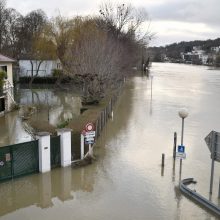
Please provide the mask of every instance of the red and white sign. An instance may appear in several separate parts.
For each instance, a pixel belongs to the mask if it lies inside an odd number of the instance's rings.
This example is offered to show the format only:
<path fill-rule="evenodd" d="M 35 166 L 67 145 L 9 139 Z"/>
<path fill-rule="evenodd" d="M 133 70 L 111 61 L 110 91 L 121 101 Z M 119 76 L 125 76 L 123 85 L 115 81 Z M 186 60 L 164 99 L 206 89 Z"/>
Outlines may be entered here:
<path fill-rule="evenodd" d="M 85 127 L 85 129 L 87 132 L 92 131 L 96 130 L 95 129 L 95 127 L 93 123 L 87 123 Z"/>

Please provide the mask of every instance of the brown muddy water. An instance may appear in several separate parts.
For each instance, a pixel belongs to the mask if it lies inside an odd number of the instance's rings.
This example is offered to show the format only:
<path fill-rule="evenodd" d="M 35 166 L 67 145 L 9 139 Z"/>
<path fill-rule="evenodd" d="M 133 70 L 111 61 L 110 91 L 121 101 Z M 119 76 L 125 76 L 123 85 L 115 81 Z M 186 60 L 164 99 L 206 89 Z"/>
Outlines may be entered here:
<path fill-rule="evenodd" d="M 2 146 L 29 141 L 31 140 L 31 136 L 25 131 L 21 118 L 27 110 L 27 106 L 34 107 L 35 109 L 34 113 L 31 116 L 32 120 L 40 122 L 42 121 L 51 125 L 56 126 L 60 124 L 69 119 L 80 116 L 81 101 L 80 97 L 76 94 L 53 89 L 18 89 L 16 92 L 16 97 L 17 103 L 19 103 L 22 108 L 18 111 L 12 112 L 7 114 L 3 117 L 0 117 L 0 147 Z"/>
<path fill-rule="evenodd" d="M 209 70 L 207 67 L 175 64 L 153 63 L 151 70 L 153 77 L 151 95 L 151 78 L 138 76 L 130 79 L 115 109 L 113 120 L 109 121 L 95 149 L 96 160 L 92 165 L 78 169 L 66 168 L 54 169 L 50 173 L 33 175 L 0 184 L 0 220 L 34 220 L 45 219 L 58 220 L 62 219 L 87 220 L 142 220 L 203 219 L 208 220 L 219 219 L 181 194 L 178 188 L 180 175 L 179 170 L 179 161 L 173 164 L 172 154 L 173 142 L 173 132 L 178 132 L 178 143 L 180 143 L 181 120 L 178 115 L 180 107 L 187 107 L 190 115 L 185 120 L 185 133 L 184 140 L 187 158 L 183 162 L 181 178 L 194 177 L 197 183 L 193 188 L 208 199 L 209 195 L 209 183 L 211 162 L 210 153 L 203 138 L 212 130 L 220 131 L 220 70 Z M 220 164 L 216 162 L 213 194 L 211 199 L 215 204 L 220 205 L 217 197 L 220 171 Z M 161 167 L 161 153 L 166 154 L 164 171 Z"/>

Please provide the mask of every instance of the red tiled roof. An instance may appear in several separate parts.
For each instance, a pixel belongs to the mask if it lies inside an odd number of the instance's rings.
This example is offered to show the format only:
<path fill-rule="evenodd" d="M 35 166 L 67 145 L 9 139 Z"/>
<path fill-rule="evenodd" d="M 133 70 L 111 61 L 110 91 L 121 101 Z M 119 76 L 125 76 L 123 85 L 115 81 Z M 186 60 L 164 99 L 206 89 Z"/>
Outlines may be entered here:
<path fill-rule="evenodd" d="M 13 59 L 8 57 L 1 54 L 0 55 L 0 62 L 15 62 L 17 61 Z"/>

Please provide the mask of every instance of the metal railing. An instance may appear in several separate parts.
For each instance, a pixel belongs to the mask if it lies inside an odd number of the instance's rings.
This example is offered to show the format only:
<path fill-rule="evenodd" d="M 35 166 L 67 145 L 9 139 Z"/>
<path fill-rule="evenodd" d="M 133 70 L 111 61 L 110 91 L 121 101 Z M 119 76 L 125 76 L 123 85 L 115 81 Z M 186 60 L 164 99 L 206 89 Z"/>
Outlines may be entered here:
<path fill-rule="evenodd" d="M 16 103 L 14 99 L 13 90 L 14 86 L 12 84 L 9 80 L 6 79 L 4 80 L 3 91 L 2 90 L 3 94 L 8 94 L 8 95 L 13 102 Z"/>
<path fill-rule="evenodd" d="M 210 201 L 199 194 L 197 192 L 190 189 L 186 186 L 189 185 L 191 183 L 195 183 L 194 179 L 192 178 L 186 178 L 188 179 L 183 179 L 180 184 L 180 188 L 181 192 L 182 192 L 191 198 L 196 201 L 200 204 L 216 214 L 216 215 L 220 216 L 220 207 L 219 207 Z"/>

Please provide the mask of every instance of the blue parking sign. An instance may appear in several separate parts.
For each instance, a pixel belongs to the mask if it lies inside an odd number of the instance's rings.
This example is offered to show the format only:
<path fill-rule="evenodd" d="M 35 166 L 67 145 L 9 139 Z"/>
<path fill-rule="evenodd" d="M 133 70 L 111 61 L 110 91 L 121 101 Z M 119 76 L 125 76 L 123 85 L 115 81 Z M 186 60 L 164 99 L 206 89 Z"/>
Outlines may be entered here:
<path fill-rule="evenodd" d="M 185 146 L 181 145 L 178 145 L 178 152 L 181 153 L 185 153 Z"/>

